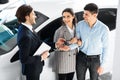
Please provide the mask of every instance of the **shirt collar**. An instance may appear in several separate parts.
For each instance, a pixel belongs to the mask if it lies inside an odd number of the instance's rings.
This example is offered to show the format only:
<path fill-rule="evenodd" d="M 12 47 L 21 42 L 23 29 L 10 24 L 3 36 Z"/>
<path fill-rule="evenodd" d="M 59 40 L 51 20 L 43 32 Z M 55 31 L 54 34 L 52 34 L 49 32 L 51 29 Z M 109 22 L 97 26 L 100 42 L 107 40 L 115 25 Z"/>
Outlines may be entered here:
<path fill-rule="evenodd" d="M 32 28 L 34 28 L 32 26 L 24 23 L 22 23 L 23 25 L 27 27 L 27 28 L 33 32 Z"/>
<path fill-rule="evenodd" d="M 66 25 L 69 31 L 72 32 L 73 32 L 75 28 L 74 29 L 74 25 L 72 30 L 68 25 Z"/>
<path fill-rule="evenodd" d="M 72 30 L 69 26 L 66 25 L 66 26 L 68 29 L 68 30 L 72 36 L 73 38 L 74 36 L 75 29 L 74 25 Z"/>
<path fill-rule="evenodd" d="M 93 26 L 94 27 L 97 25 L 98 21 L 98 19 L 97 19 Z"/>

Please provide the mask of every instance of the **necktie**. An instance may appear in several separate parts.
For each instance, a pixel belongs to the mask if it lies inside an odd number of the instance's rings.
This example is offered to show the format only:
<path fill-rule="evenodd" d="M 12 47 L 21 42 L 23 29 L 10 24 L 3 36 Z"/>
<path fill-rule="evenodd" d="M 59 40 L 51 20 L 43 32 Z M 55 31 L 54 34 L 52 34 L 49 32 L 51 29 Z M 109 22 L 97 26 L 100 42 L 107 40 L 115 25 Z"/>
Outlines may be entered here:
<path fill-rule="evenodd" d="M 36 33 L 33 27 L 32 29 L 33 33 Z"/>

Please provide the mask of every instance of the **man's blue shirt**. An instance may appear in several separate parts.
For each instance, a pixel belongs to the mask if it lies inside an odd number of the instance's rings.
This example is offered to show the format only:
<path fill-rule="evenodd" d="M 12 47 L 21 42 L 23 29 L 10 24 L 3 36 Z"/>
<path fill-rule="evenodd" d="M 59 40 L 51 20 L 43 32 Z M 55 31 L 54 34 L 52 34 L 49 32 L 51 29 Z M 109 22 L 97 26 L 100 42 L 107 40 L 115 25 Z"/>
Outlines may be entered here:
<path fill-rule="evenodd" d="M 82 44 L 79 49 L 87 55 L 102 55 L 101 57 L 102 61 L 101 59 L 101 65 L 103 65 L 106 60 L 106 57 L 108 53 L 108 49 L 109 35 L 109 30 L 107 26 L 100 21 L 98 19 L 96 22 L 92 27 L 91 29 L 90 27 L 86 21 L 84 20 L 83 20 L 79 22 L 76 27 L 76 35 L 78 39 L 81 39 L 82 43 Z M 70 47 L 72 48 L 76 46 L 76 44 L 72 45 Z"/>

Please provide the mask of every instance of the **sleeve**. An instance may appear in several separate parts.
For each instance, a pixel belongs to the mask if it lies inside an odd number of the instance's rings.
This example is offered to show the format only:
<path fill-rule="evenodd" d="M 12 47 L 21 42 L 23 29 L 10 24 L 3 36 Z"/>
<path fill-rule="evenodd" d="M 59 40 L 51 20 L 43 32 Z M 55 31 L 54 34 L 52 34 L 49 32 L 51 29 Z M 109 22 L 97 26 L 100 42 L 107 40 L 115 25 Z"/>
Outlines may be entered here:
<path fill-rule="evenodd" d="M 80 23 L 78 23 L 76 27 L 76 37 L 79 39 L 81 39 L 79 26 Z"/>
<path fill-rule="evenodd" d="M 78 44 L 71 44 L 70 46 L 69 44 L 70 50 L 73 50 L 79 47 Z"/>
<path fill-rule="evenodd" d="M 76 33 L 75 37 L 76 36 L 79 40 L 80 38 L 80 33 L 78 25 L 79 27 L 79 23 L 76 27 L 76 31 L 75 29 Z M 81 47 L 77 44 L 72 44 L 70 45 L 69 46 L 71 50 L 72 50 L 76 48 Z"/>
<path fill-rule="evenodd" d="M 38 62 L 38 61 L 41 62 L 41 56 L 29 56 L 30 51 L 31 53 L 30 47 L 32 46 L 31 43 L 31 39 L 28 37 L 23 37 L 19 42 L 18 44 L 19 48 L 19 56 L 21 63 L 28 64 L 30 64 Z"/>
<path fill-rule="evenodd" d="M 107 59 L 108 55 L 109 47 L 109 30 L 107 28 L 105 32 L 104 30 L 104 33 L 102 37 L 102 42 L 103 46 L 101 58 L 101 66 L 104 67 L 106 62 L 108 61 L 108 57 Z"/>
<path fill-rule="evenodd" d="M 60 38 L 64 38 L 64 36 L 63 32 L 59 31 L 61 30 L 60 29 L 56 30 L 56 31 L 54 35 L 54 42 L 58 42 L 56 41 Z"/>

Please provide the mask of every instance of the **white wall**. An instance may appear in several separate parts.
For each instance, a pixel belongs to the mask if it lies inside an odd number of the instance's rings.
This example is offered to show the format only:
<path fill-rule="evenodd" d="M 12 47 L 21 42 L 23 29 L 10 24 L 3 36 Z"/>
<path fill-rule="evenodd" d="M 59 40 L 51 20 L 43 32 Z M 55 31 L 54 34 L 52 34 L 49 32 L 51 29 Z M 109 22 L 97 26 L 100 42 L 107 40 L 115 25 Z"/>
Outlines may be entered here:
<path fill-rule="evenodd" d="M 115 52 L 114 56 L 113 69 L 113 73 L 112 80 L 120 80 L 120 75 L 119 77 L 120 73 L 120 0 L 119 3 L 117 15 L 117 23 L 116 27 L 117 25 L 116 32 L 116 38 L 115 43 L 116 41 L 115 46 Z"/>

